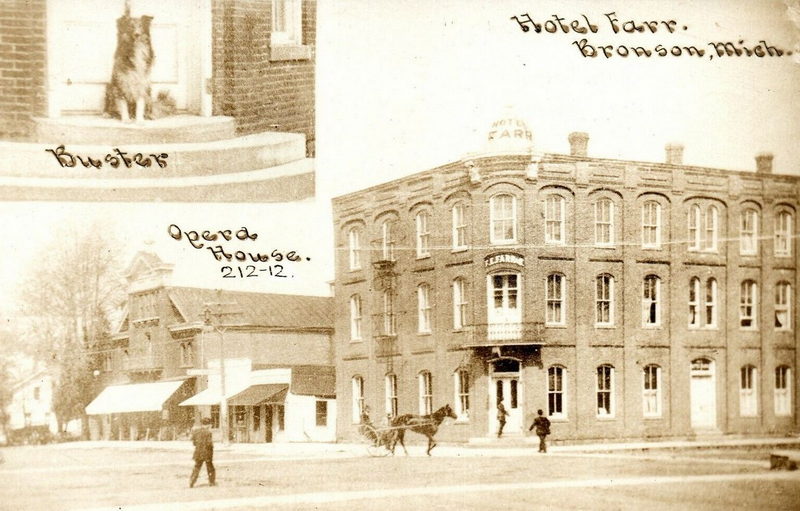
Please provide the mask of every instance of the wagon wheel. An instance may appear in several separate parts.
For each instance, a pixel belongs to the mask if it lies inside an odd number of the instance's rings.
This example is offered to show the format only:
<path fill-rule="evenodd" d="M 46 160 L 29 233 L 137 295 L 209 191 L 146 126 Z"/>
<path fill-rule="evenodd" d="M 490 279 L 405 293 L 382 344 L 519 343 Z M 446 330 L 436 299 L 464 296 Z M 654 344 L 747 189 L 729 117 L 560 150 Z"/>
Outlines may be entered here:
<path fill-rule="evenodd" d="M 380 457 L 387 456 L 390 452 L 381 441 L 382 437 L 382 432 L 378 431 L 374 426 L 367 424 L 362 424 L 359 429 L 363 443 L 365 443 L 368 455 L 372 457 Z"/>

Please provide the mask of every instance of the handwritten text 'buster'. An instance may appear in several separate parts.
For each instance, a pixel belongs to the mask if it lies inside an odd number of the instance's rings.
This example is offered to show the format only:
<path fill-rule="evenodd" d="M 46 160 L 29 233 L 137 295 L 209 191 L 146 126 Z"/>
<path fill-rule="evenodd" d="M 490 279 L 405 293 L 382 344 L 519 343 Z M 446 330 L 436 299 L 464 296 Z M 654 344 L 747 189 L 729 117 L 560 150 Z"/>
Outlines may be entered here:
<path fill-rule="evenodd" d="M 125 168 L 148 168 L 154 166 L 154 164 L 160 168 L 167 168 L 168 153 L 151 154 L 135 153 L 129 153 L 116 148 L 111 152 L 103 156 L 96 158 L 84 155 L 75 155 L 67 151 L 64 145 L 60 145 L 54 149 L 45 149 L 46 152 L 50 152 L 55 158 L 58 164 L 63 168 L 74 168 L 79 164 L 86 168 L 91 168 L 100 169 L 105 164 L 109 165 L 113 168 L 118 168 L 122 165 Z"/>
<path fill-rule="evenodd" d="M 262 262 L 279 262 L 283 261 L 292 262 L 310 261 L 311 257 L 303 257 L 294 250 L 282 251 L 277 249 L 258 251 L 233 250 L 222 245 L 227 242 L 240 241 L 255 241 L 258 237 L 257 233 L 249 231 L 247 227 L 242 227 L 235 231 L 230 229 L 218 230 L 190 230 L 184 231 L 176 224 L 170 224 L 167 230 L 170 237 L 177 241 L 181 241 L 185 238 L 192 247 L 199 250 L 204 248 L 208 250 L 217 261 Z M 212 245 L 205 242 L 217 242 L 220 244 Z"/>

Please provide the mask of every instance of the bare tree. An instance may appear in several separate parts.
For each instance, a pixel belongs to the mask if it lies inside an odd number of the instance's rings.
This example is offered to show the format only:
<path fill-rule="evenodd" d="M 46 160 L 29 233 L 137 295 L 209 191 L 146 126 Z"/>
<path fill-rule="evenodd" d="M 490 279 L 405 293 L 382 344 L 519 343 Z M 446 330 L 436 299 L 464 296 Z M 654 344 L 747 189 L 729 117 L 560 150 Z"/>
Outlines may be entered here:
<path fill-rule="evenodd" d="M 56 378 L 53 405 L 61 431 L 68 421 L 79 418 L 85 419 L 85 407 L 97 394 L 92 373 L 97 366 L 97 349 L 110 336 L 110 317 L 123 299 L 125 289 L 116 255 L 116 245 L 109 230 L 97 225 L 73 227 L 60 236 L 54 237 L 55 241 L 47 251 L 46 263 L 34 262 L 30 271 L 31 276 L 20 297 L 27 320 L 25 330 L 29 352 L 36 359 L 46 364 Z"/>

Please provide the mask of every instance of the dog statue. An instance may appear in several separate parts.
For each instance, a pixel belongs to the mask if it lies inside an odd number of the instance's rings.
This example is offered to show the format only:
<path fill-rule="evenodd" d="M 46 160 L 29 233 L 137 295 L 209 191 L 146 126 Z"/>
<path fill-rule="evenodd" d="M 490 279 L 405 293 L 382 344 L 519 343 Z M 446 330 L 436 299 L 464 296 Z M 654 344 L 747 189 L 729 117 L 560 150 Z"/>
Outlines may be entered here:
<path fill-rule="evenodd" d="M 154 55 L 150 35 L 150 28 L 153 16 L 131 17 L 127 11 L 123 16 L 117 19 L 117 43 L 111 80 L 106 90 L 105 113 L 120 119 L 124 122 L 130 122 L 133 114 L 138 122 L 142 122 L 151 109 L 151 88 L 150 77 L 154 59 Z"/>

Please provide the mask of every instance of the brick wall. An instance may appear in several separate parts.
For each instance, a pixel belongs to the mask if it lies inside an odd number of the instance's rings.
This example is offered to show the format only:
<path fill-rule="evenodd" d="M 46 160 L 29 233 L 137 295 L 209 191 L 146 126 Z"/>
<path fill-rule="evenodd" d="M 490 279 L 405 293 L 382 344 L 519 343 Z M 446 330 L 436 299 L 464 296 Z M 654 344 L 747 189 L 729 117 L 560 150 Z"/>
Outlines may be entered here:
<path fill-rule="evenodd" d="M 45 19 L 46 13 L 45 0 L 0 0 L 0 139 L 23 139 L 30 135 L 32 128 L 31 117 L 46 115 L 45 75 L 46 61 Z"/>
<path fill-rule="evenodd" d="M 238 133 L 244 134 L 266 131 L 302 132 L 306 135 L 309 155 L 314 153 L 315 127 L 314 80 L 316 13 L 316 2 L 312 0 L 303 1 L 303 44 L 309 47 L 310 58 L 295 60 L 271 60 L 271 46 L 270 39 L 272 12 L 272 3 L 259 0 L 215 0 L 213 4 L 213 66 L 214 114 L 236 117 Z"/>

